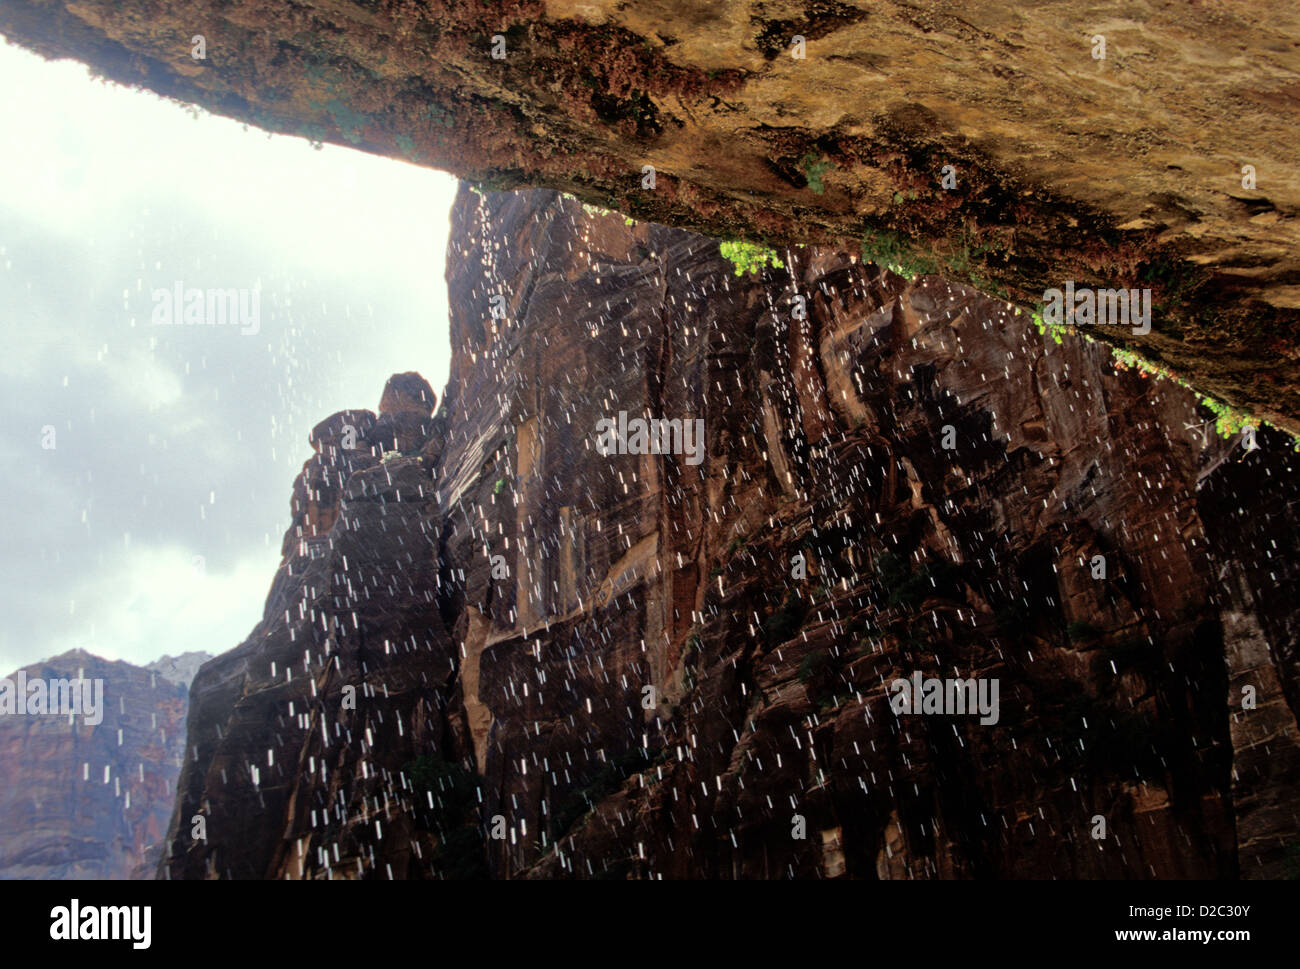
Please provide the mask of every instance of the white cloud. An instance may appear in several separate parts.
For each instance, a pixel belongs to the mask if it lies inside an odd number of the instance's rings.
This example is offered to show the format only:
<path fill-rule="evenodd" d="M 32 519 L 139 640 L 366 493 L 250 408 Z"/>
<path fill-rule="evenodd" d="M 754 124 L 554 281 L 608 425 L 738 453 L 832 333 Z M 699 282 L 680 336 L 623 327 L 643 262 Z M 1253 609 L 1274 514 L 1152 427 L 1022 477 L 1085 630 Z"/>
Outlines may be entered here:
<path fill-rule="evenodd" d="M 163 655 L 200 649 L 217 655 L 238 645 L 261 617 L 262 607 L 279 559 L 278 550 L 265 549 L 242 558 L 229 571 L 213 572 L 189 550 L 174 547 L 130 548 L 110 569 L 115 578 L 109 587 L 98 581 L 81 589 L 84 597 L 69 599 L 69 612 L 80 620 L 49 644 L 50 655 L 78 647 L 109 659 L 145 664 Z"/>

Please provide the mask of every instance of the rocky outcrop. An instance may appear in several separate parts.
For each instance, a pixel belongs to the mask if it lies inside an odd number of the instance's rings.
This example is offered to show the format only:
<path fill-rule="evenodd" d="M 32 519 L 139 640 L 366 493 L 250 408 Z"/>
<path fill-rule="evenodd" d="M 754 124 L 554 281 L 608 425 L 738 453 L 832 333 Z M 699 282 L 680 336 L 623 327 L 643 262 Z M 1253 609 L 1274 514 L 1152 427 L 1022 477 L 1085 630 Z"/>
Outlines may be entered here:
<path fill-rule="evenodd" d="M 291 522 L 262 621 L 243 645 L 206 665 L 194 685 L 189 730 L 190 759 L 182 776 L 168 871 L 173 877 L 285 877 L 320 871 L 343 877 L 395 867 L 398 878 L 418 871 L 420 843 L 427 859 L 435 849 L 433 834 L 413 835 L 411 823 L 394 819 L 397 798 L 410 787 L 400 771 L 416 754 L 444 743 L 455 671 L 454 648 L 439 611 L 438 547 L 442 525 L 432 471 L 438 455 L 433 391 L 421 377 L 406 373 L 389 380 L 377 415 L 368 411 L 343 411 L 316 425 L 309 437 L 315 451 L 295 484 Z"/>
<path fill-rule="evenodd" d="M 454 361 L 438 415 L 391 449 L 368 412 L 345 412 L 318 426 L 264 620 L 241 647 L 204 667 L 193 687 L 187 760 L 164 874 L 170 877 L 853 877 L 1280 877 L 1297 838 L 1297 540 L 1295 456 L 1276 434 L 1260 433 L 1257 449 L 1209 434 L 1189 392 L 1115 369 L 1104 346 L 1042 336 L 1008 305 L 933 276 L 909 282 L 830 247 L 787 251 L 788 267 L 738 279 L 711 239 L 595 213 L 546 191 L 482 196 L 464 190 L 455 205 L 448 270 Z M 894 682 L 915 676 L 998 682 L 994 718 L 900 711 Z M 659 449 L 600 447 L 601 420 L 703 422 L 702 448 L 683 436 Z M 346 425 L 359 429 L 356 450 L 338 443 Z"/>
<path fill-rule="evenodd" d="M 194 652 L 163 658 L 145 669 L 123 662 L 110 662 L 78 649 L 24 668 L 7 677 L 14 684 L 21 673 L 29 684 L 37 680 L 102 680 L 103 708 L 90 718 L 15 712 L 0 715 L 0 879 L 115 879 L 152 877 L 159 863 L 183 753 L 189 679 L 208 654 Z"/>
<path fill-rule="evenodd" d="M 1101 327 L 1099 333 L 1186 374 L 1199 387 L 1300 433 L 1297 323 L 1300 306 L 1300 180 L 1293 161 L 1300 100 L 1299 15 L 1286 0 L 1241 4 L 1035 3 L 838 2 L 620 3 L 520 0 L 504 3 L 305 0 L 293 5 L 182 0 L 122 4 L 113 0 L 10 0 L 0 8 L 0 33 L 48 56 L 79 57 L 105 76 L 271 129 L 343 143 L 484 180 L 489 186 L 544 185 L 653 221 L 729 238 L 858 246 L 866 257 L 945 275 L 1032 307 L 1047 288 L 1064 284 L 1153 289 L 1157 309 L 1151 334 Z"/>

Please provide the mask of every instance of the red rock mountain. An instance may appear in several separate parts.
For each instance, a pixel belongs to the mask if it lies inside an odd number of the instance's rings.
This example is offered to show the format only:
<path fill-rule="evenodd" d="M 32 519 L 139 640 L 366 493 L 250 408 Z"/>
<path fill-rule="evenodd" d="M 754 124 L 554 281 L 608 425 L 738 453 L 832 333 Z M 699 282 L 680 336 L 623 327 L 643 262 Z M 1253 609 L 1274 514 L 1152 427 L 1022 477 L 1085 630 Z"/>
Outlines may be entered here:
<path fill-rule="evenodd" d="M 172 810 L 183 753 L 189 681 L 208 655 L 194 652 L 166 658 L 143 668 L 123 662 L 112 662 L 77 649 L 9 675 L 11 683 L 21 671 L 29 680 L 76 679 L 80 671 L 87 680 L 103 679 L 102 721 L 92 726 L 81 717 L 12 714 L 0 716 L 0 879 L 114 879 L 152 877 L 162 854 L 163 839 Z"/>
<path fill-rule="evenodd" d="M 679 230 L 625 222 L 546 191 L 480 195 L 463 190 L 455 205 L 448 271 L 454 356 L 445 400 L 409 373 L 391 379 L 378 412 L 340 412 L 316 427 L 263 620 L 241 646 L 205 665 L 193 684 L 187 757 L 162 875 L 173 878 L 968 878 L 1282 877 L 1300 837 L 1300 704 L 1298 459 L 1279 435 L 1219 440 L 1187 391 L 1116 369 L 1102 345 L 1044 337 L 1005 304 L 932 276 L 909 282 L 832 248 L 791 249 L 784 267 L 738 278 L 714 241 Z M 897 713 L 891 684 L 915 674 L 999 682 L 998 718 Z M 598 421 L 639 417 L 704 422 L 704 455 L 597 452 Z M 206 840 L 191 837 L 195 816 L 205 817 Z"/>

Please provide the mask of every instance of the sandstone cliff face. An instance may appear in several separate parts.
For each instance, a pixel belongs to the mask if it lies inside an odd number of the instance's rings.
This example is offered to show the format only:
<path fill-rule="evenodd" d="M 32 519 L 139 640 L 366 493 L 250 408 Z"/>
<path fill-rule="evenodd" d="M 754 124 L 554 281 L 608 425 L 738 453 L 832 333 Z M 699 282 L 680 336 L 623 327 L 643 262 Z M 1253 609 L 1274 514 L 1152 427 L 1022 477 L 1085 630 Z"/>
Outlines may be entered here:
<path fill-rule="evenodd" d="M 0 879 L 115 879 L 152 877 L 162 856 L 163 840 L 172 811 L 183 751 L 189 679 L 207 654 L 193 653 L 164 658 L 146 668 L 101 659 L 83 651 L 72 651 L 23 669 L 29 679 L 75 679 L 81 670 L 87 680 L 104 680 L 102 722 L 95 725 L 54 715 L 0 715 Z"/>
<path fill-rule="evenodd" d="M 543 184 L 651 221 L 727 237 L 861 246 L 865 255 L 919 264 L 1030 306 L 1068 278 L 1095 287 L 1152 287 L 1157 305 L 1153 332 L 1140 338 L 1117 326 L 1100 332 L 1184 373 L 1199 387 L 1299 432 L 1300 181 L 1294 161 L 1300 106 L 1300 14 L 1289 0 L 1100 3 L 904 2 L 646 0 L 642 2 L 325 0 L 296 2 L 10 0 L 0 8 L 0 33 L 48 56 L 77 56 L 103 74 L 267 128 L 359 147 L 507 187 Z M 205 57 L 195 59 L 195 35 L 204 37 Z M 643 181 L 647 164 L 657 171 L 653 189 Z"/>
<path fill-rule="evenodd" d="M 171 877 L 374 878 L 435 877 L 1280 877 L 1297 836 L 1300 772 L 1296 457 L 1267 432 L 1256 451 L 1187 429 L 1204 421 L 1186 391 L 1115 370 L 1102 346 L 1041 337 L 1005 304 L 931 276 L 910 283 L 829 247 L 787 251 L 788 269 L 738 279 L 713 240 L 596 213 L 546 191 L 482 196 L 463 191 L 455 207 L 449 271 L 454 356 L 447 397 L 430 420 L 432 393 L 405 374 L 390 382 L 379 415 L 346 411 L 317 426 L 264 620 L 241 647 L 204 667 L 194 685 L 186 762 L 164 875 Z M 886 689 L 912 673 L 999 681 L 999 718 L 896 715 Z M 702 454 L 600 454 L 599 420 L 635 416 L 704 422 Z M 205 817 L 207 840 L 191 837 L 196 815 Z"/>

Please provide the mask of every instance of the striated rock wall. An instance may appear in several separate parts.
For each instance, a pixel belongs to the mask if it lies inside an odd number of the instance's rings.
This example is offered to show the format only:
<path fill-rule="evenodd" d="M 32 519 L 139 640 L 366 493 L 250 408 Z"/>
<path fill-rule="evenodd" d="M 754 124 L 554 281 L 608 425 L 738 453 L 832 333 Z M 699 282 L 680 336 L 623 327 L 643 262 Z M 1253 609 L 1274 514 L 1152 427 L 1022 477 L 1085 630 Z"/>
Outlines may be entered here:
<path fill-rule="evenodd" d="M 1152 333 L 1137 337 L 1122 327 L 1097 328 L 1102 337 L 1132 347 L 1188 376 L 1197 386 L 1299 433 L 1300 181 L 1294 162 L 1300 103 L 1300 14 L 1289 0 L 1096 3 L 908 0 L 733 0 L 726 2 L 559 0 L 428 0 L 305 0 L 292 4 L 203 0 L 9 0 L 0 7 L 0 33 L 47 56 L 74 56 L 104 75 L 267 128 L 350 145 L 507 187 L 543 184 L 648 220 L 718 236 L 856 247 L 880 261 L 916 264 L 1029 305 L 1066 280 L 1099 287 L 1150 287 L 1156 303 Z"/>
<path fill-rule="evenodd" d="M 786 251 L 788 269 L 738 279 L 711 239 L 589 211 L 550 192 L 479 195 L 463 190 L 455 206 L 448 272 L 454 354 L 447 396 L 430 420 L 432 393 L 405 374 L 391 380 L 379 416 L 347 411 L 317 426 L 264 620 L 240 648 L 205 666 L 195 683 L 167 877 L 1035 877 L 1080 878 L 1281 877 L 1298 836 L 1297 581 L 1296 457 L 1268 432 L 1255 452 L 1187 428 L 1204 422 L 1188 392 L 1114 369 L 1103 346 L 1043 337 L 1004 304 L 932 276 L 910 283 L 827 247 Z M 999 681 L 998 718 L 895 715 L 886 687 L 913 674 Z M 704 422 L 704 454 L 599 454 L 597 423 L 619 415 Z M 190 837 L 193 816 L 205 816 L 207 840 Z"/>
<path fill-rule="evenodd" d="M 164 837 L 175 799 L 175 785 L 184 748 L 189 679 L 207 654 L 197 653 L 164 658 L 146 668 L 101 659 L 83 651 L 73 651 L 24 668 L 28 680 L 75 679 L 81 671 L 87 680 L 103 679 L 102 721 L 96 724 L 54 715 L 0 715 L 0 879 L 116 879 L 152 877 L 162 856 Z"/>

